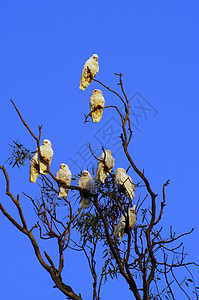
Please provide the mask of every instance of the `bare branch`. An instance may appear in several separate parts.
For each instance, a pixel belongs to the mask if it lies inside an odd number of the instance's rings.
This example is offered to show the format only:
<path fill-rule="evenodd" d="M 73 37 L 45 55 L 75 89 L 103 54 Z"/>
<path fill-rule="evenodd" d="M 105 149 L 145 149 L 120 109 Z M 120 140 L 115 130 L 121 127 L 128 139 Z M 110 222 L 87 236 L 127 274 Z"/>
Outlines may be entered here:
<path fill-rule="evenodd" d="M 182 237 L 186 235 L 188 235 L 192 233 L 194 229 L 193 227 L 189 232 L 186 232 L 180 235 L 175 238 L 173 238 L 169 240 L 163 240 L 153 243 L 156 244 L 165 244 L 170 243 L 177 240 Z"/>
<path fill-rule="evenodd" d="M 187 297 L 189 300 L 191 300 L 191 299 L 184 289 L 182 287 L 182 283 L 181 285 L 174 274 L 173 270 L 172 269 L 171 267 L 171 271 L 172 275 L 176 282 L 179 287 Z"/>
<path fill-rule="evenodd" d="M 173 300 L 175 300 L 174 294 L 173 294 L 170 283 L 169 283 L 167 275 L 166 262 L 166 256 L 164 252 L 164 263 L 165 261 L 164 268 L 164 276 L 169 290 Z"/>
<path fill-rule="evenodd" d="M 166 205 L 165 202 L 166 202 L 165 195 L 165 188 L 169 183 L 170 180 L 166 180 L 168 181 L 163 185 L 163 201 L 161 203 L 161 208 L 160 213 L 158 218 L 154 224 L 154 226 L 159 222 L 162 216 L 164 206 Z"/>
<path fill-rule="evenodd" d="M 17 201 L 14 197 L 10 191 L 10 187 L 9 178 L 6 169 L 2 166 L 0 166 L 0 169 L 3 171 L 6 182 L 6 193 L 11 199 L 17 208 L 18 211 L 20 216 L 21 221 L 22 221 L 24 231 L 25 230 L 27 230 L 27 225 L 24 217 L 22 211 L 21 207 L 19 203 L 19 195 L 17 195 Z M 9 215 L 6 216 L 9 218 L 9 219 L 18 229 L 22 227 Z M 2 211 L 5 215 L 5 211 L 2 205 Z M 20 231 L 22 231 L 21 229 Z"/>
<path fill-rule="evenodd" d="M 126 108 L 126 104 L 122 97 L 116 92 L 115 91 L 111 89 L 100 81 L 95 79 L 96 78 L 92 79 L 96 82 L 97 82 L 107 89 L 108 90 L 113 93 L 118 97 L 119 97 L 122 102 L 124 104 L 125 110 Z"/>
<path fill-rule="evenodd" d="M 120 117 L 122 122 L 123 122 L 124 118 L 120 111 L 119 111 L 118 107 L 113 105 L 109 105 L 109 106 L 102 107 L 104 108 L 102 109 L 111 108 L 117 109 L 116 110 Z M 84 114 L 85 118 L 84 124 L 85 123 L 89 122 L 88 119 L 89 115 L 90 117 L 91 115 L 95 110 L 91 111 L 88 115 Z"/>
<path fill-rule="evenodd" d="M 21 113 L 20 112 L 16 106 L 13 100 L 10 100 L 18 114 L 21 120 L 24 125 L 28 130 L 32 137 L 37 141 L 38 141 L 38 139 L 31 130 L 27 124 L 22 117 Z M 40 131 L 42 126 L 38 127 L 40 128 L 39 133 Z"/>

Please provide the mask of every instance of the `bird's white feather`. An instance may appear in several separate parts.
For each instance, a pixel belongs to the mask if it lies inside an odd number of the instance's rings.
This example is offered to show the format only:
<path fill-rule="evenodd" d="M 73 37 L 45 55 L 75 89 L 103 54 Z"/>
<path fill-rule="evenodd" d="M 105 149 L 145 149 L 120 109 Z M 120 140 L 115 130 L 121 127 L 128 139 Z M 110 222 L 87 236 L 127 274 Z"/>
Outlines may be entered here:
<path fill-rule="evenodd" d="M 84 191 L 80 192 L 81 199 L 80 206 L 80 207 L 84 208 L 88 208 L 90 207 L 91 199 L 91 195 L 89 195 L 89 193 L 95 193 L 95 182 L 93 178 L 91 177 L 90 173 L 86 170 L 83 171 L 78 183 L 78 186 L 88 191 L 88 193 L 87 195 Z"/>
<path fill-rule="evenodd" d="M 50 166 L 54 152 L 52 148 L 51 143 L 49 140 L 45 139 L 43 140 L 43 144 L 40 148 L 41 155 L 42 159 L 39 159 L 40 173 L 45 175 L 47 174 L 47 170 L 48 166 Z"/>
<path fill-rule="evenodd" d="M 102 90 L 96 89 L 92 92 L 92 95 L 90 99 L 90 111 L 93 123 L 94 122 L 100 122 L 103 113 L 103 109 L 105 105 L 105 100 L 101 91 Z"/>
<path fill-rule="evenodd" d="M 79 88 L 84 91 L 87 86 L 91 83 L 93 79 L 97 74 L 99 70 L 98 57 L 98 55 L 97 54 L 93 54 L 92 57 L 89 58 L 84 65 L 83 68 L 80 81 L 80 85 Z"/>
<path fill-rule="evenodd" d="M 36 151 L 30 161 L 30 182 L 31 182 L 35 183 L 37 178 L 40 175 L 38 174 L 42 174 L 46 175 L 47 173 L 47 169 L 50 164 L 52 160 L 53 154 L 54 152 L 51 146 L 51 142 L 49 140 L 45 139 L 43 141 L 43 145 L 40 146 L 40 150 L 42 158 L 42 160 L 39 156 L 39 152 L 37 148 Z"/>
<path fill-rule="evenodd" d="M 71 172 L 66 164 L 62 163 L 60 166 L 60 168 L 56 175 L 56 178 L 62 181 L 64 183 L 59 182 L 58 184 L 59 188 L 59 192 L 58 197 L 63 197 L 65 200 L 67 197 L 69 189 L 64 186 L 64 184 L 69 185 L 70 185 L 72 176 Z"/>
<path fill-rule="evenodd" d="M 35 153 L 33 156 L 30 161 L 30 179 L 29 177 L 30 182 L 36 183 L 36 181 L 39 175 L 39 171 L 38 158 L 38 154 L 37 149 Z"/>
<path fill-rule="evenodd" d="M 105 154 L 104 152 L 100 155 L 97 167 L 96 179 L 102 181 L 100 182 L 104 183 L 105 179 L 106 178 L 113 168 L 115 164 L 115 159 L 112 157 L 112 153 L 109 149 L 105 150 Z"/>
<path fill-rule="evenodd" d="M 127 216 L 122 214 L 122 215 L 115 228 L 114 233 L 115 236 L 120 238 L 120 241 L 125 234 L 126 234 L 127 222 Z M 128 210 L 128 214 L 129 218 L 128 223 L 129 221 L 128 227 L 129 225 L 130 230 L 135 226 L 136 220 L 136 209 L 135 205 L 129 209 Z"/>
<path fill-rule="evenodd" d="M 123 168 L 118 168 L 115 172 L 115 177 L 116 183 L 118 187 L 119 191 L 123 192 L 124 194 L 132 200 L 134 197 L 135 199 L 134 191 L 135 189 L 131 178 L 126 172 Z"/>

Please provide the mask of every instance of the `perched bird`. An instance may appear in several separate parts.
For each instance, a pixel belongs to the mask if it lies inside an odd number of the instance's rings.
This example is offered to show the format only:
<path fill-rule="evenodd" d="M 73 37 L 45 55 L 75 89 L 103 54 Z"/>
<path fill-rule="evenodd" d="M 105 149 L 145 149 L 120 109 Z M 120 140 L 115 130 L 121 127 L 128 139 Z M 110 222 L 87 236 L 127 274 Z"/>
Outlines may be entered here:
<path fill-rule="evenodd" d="M 120 240 L 122 239 L 123 235 L 125 235 L 128 231 L 128 226 L 129 226 L 131 230 L 135 225 L 136 221 L 136 207 L 135 205 L 129 209 L 128 210 L 128 215 L 129 219 L 128 220 L 128 225 L 127 222 L 127 218 L 126 213 L 124 217 L 123 213 L 115 228 L 114 233 L 115 236 L 120 238 Z"/>
<path fill-rule="evenodd" d="M 56 175 L 56 177 L 57 179 L 63 181 L 58 183 L 59 188 L 59 192 L 58 197 L 63 197 L 65 200 L 67 197 L 69 189 L 64 186 L 64 184 L 69 185 L 70 185 L 72 176 L 71 172 L 66 164 L 62 163 L 60 166 L 60 168 Z"/>
<path fill-rule="evenodd" d="M 40 150 L 42 158 L 41 160 L 39 157 L 39 153 L 37 148 L 35 152 L 35 153 L 31 159 L 30 162 L 30 182 L 31 182 L 35 183 L 37 178 L 40 175 L 38 174 L 42 174 L 46 175 L 47 173 L 47 166 L 51 166 L 50 165 L 54 151 L 52 150 L 51 143 L 49 140 L 45 139 L 43 141 L 43 145 L 40 146 Z"/>
<path fill-rule="evenodd" d="M 91 195 L 88 194 L 90 193 L 94 193 L 95 191 L 95 180 L 91 177 L 90 173 L 86 170 L 85 169 L 82 173 L 78 183 L 78 186 L 88 191 L 88 193 L 81 191 L 80 192 L 81 200 L 80 207 L 85 208 L 89 208 L 90 206 L 91 199 Z"/>
<path fill-rule="evenodd" d="M 97 54 L 93 54 L 92 57 L 89 58 L 84 65 L 83 68 L 80 81 L 80 85 L 79 88 L 84 91 L 87 86 L 91 83 L 94 77 L 95 77 L 99 70 L 98 57 L 98 55 Z"/>
<path fill-rule="evenodd" d="M 115 177 L 116 183 L 120 192 L 123 192 L 126 196 L 132 200 L 132 198 L 135 198 L 134 191 L 135 189 L 131 178 L 126 172 L 123 168 L 118 168 L 115 172 Z"/>
<path fill-rule="evenodd" d="M 48 166 L 50 166 L 54 152 L 52 148 L 51 142 L 47 139 L 45 139 L 43 140 L 43 144 L 44 145 L 40 146 L 40 150 L 42 158 L 43 159 L 39 158 L 40 175 L 41 174 L 42 174 L 46 175 L 47 173 Z"/>
<path fill-rule="evenodd" d="M 101 91 L 102 90 L 96 89 L 92 92 L 92 95 L 90 99 L 90 111 L 93 123 L 94 122 L 100 122 L 103 113 L 103 109 L 105 105 L 105 100 Z"/>
<path fill-rule="evenodd" d="M 96 179 L 101 181 L 103 184 L 105 179 L 109 173 L 113 168 L 115 164 L 115 160 L 112 156 L 112 152 L 109 150 L 105 150 L 105 152 L 104 152 L 100 155 L 97 167 Z"/>
<path fill-rule="evenodd" d="M 36 153 L 33 156 L 30 161 L 30 176 L 29 178 L 30 182 L 36 183 L 36 179 L 38 178 L 39 174 L 38 156 L 38 153 L 36 149 Z"/>

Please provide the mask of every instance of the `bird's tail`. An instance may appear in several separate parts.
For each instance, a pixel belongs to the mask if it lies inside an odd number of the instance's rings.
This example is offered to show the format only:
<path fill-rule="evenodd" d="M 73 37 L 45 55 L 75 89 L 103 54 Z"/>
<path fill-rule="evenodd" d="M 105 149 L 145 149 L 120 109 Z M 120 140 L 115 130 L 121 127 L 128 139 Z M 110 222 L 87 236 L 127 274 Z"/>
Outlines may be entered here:
<path fill-rule="evenodd" d="M 44 163 L 40 161 L 40 165 L 39 163 L 40 169 L 40 174 L 46 175 L 47 173 L 47 163 Z"/>
<path fill-rule="evenodd" d="M 36 181 L 39 175 L 38 171 L 33 167 L 31 167 L 30 172 L 30 179 L 29 177 L 30 182 L 36 183 Z"/>
<path fill-rule="evenodd" d="M 85 86 L 84 88 L 80 83 L 79 89 L 83 91 L 85 90 Z"/>
<path fill-rule="evenodd" d="M 92 111 L 91 117 L 92 115 L 92 121 L 95 122 L 100 122 L 101 118 L 102 118 L 103 110 L 101 107 L 100 109 L 96 109 L 93 113 Z"/>
<path fill-rule="evenodd" d="M 66 199 L 68 194 L 68 189 L 65 188 L 61 186 L 60 185 L 58 197 Z"/>

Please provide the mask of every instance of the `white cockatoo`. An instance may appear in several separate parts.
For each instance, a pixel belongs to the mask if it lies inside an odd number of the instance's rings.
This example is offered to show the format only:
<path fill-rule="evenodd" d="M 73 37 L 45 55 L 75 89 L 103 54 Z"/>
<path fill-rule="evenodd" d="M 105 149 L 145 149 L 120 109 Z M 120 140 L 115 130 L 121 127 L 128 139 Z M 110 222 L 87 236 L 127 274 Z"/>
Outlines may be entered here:
<path fill-rule="evenodd" d="M 112 156 L 112 152 L 108 149 L 100 155 L 97 167 L 96 179 L 101 181 L 103 184 L 105 179 L 106 178 L 113 168 L 115 164 L 115 160 Z"/>
<path fill-rule="evenodd" d="M 96 89 L 92 92 L 92 94 L 90 100 L 90 111 L 93 123 L 94 122 L 100 122 L 103 113 L 103 109 L 105 105 L 105 100 L 101 91 L 102 90 Z"/>
<path fill-rule="evenodd" d="M 56 175 L 56 177 L 57 179 L 63 181 L 58 183 L 59 188 L 59 192 L 58 197 L 63 197 L 65 200 L 67 197 L 69 189 L 64 186 L 64 184 L 69 185 L 70 185 L 72 176 L 71 172 L 66 164 L 62 163 L 60 166 L 60 168 Z"/>
<path fill-rule="evenodd" d="M 44 139 L 43 141 L 43 145 L 40 146 L 40 150 L 42 158 L 38 159 L 40 160 L 39 164 L 40 170 L 40 174 L 42 174 L 46 175 L 47 174 L 47 170 L 48 166 L 50 166 L 54 152 L 52 148 L 51 142 L 47 139 Z"/>
<path fill-rule="evenodd" d="M 135 226 L 136 220 L 136 208 L 135 204 L 134 206 L 128 209 L 128 214 L 129 218 L 128 222 L 129 224 L 127 224 L 127 219 L 126 212 L 124 217 L 123 213 L 115 228 L 114 233 L 115 236 L 120 238 L 120 240 L 121 240 L 123 236 L 127 233 L 127 225 L 129 225 L 130 229 L 131 229 Z"/>
<path fill-rule="evenodd" d="M 80 191 L 81 200 L 80 205 L 80 207 L 84 208 L 88 208 L 90 207 L 91 199 L 91 194 L 90 196 L 89 193 L 96 193 L 95 192 L 95 180 L 91 177 L 90 173 L 86 170 L 85 169 L 82 173 L 78 183 L 78 186 L 84 189 L 89 192 L 87 195 L 87 193 L 85 192 Z"/>
<path fill-rule="evenodd" d="M 92 81 L 93 79 L 97 74 L 99 70 L 98 57 L 98 55 L 97 54 L 93 54 L 92 57 L 89 58 L 84 65 L 83 68 L 80 81 L 80 85 L 79 88 L 84 91 Z"/>
<path fill-rule="evenodd" d="M 33 156 L 30 161 L 30 179 L 29 177 L 30 182 L 36 183 L 36 179 L 38 178 L 39 174 L 38 156 L 38 153 L 36 149 L 36 153 Z"/>
<path fill-rule="evenodd" d="M 115 178 L 117 186 L 120 192 L 123 192 L 126 196 L 132 200 L 132 198 L 135 198 L 134 191 L 135 189 L 131 178 L 126 172 L 123 168 L 118 168 L 115 172 Z"/>
<path fill-rule="evenodd" d="M 54 151 L 52 150 L 51 143 L 48 139 L 44 139 L 43 141 L 43 145 L 40 146 L 40 150 L 41 154 L 43 160 L 41 162 L 41 159 L 38 159 L 39 155 L 38 149 L 36 149 L 36 151 L 30 161 L 30 182 L 31 182 L 35 183 L 37 178 L 40 175 L 38 174 L 42 174 L 46 175 L 47 173 L 47 166 L 51 166 L 50 165 Z"/>

